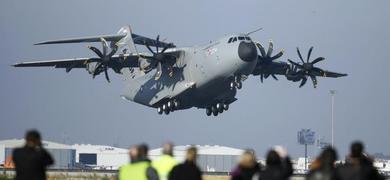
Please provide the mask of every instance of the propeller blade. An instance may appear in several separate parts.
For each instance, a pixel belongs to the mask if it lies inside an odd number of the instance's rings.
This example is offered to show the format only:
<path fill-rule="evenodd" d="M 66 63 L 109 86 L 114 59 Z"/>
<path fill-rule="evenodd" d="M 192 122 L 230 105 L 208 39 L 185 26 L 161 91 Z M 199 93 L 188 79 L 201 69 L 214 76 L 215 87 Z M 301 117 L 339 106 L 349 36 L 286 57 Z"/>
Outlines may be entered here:
<path fill-rule="evenodd" d="M 109 58 L 110 56 L 110 58 L 117 52 L 118 48 L 116 45 L 114 45 L 111 51 L 108 55 Z"/>
<path fill-rule="evenodd" d="M 262 47 L 260 43 L 256 43 L 257 46 L 260 51 L 260 52 L 262 56 L 260 57 L 265 57 L 266 53 L 264 48 Z"/>
<path fill-rule="evenodd" d="M 305 63 L 300 52 L 299 48 L 297 46 L 297 52 L 301 61 L 303 62 L 301 63 Z"/>
<path fill-rule="evenodd" d="M 260 78 L 261 83 L 263 83 L 263 78 L 264 80 L 263 73 L 261 73 Z"/>
<path fill-rule="evenodd" d="M 157 35 L 156 42 L 157 40 L 156 49 L 156 53 L 159 53 L 158 49 L 160 44 L 159 40 L 160 36 L 161 35 Z"/>
<path fill-rule="evenodd" d="M 166 46 L 165 46 L 161 52 L 162 53 L 163 53 L 170 47 Z"/>
<path fill-rule="evenodd" d="M 268 78 L 270 74 L 264 74 L 264 78 L 267 79 Z"/>
<path fill-rule="evenodd" d="M 303 66 L 289 59 L 288 60 L 289 62 L 297 67 L 302 68 L 303 68 Z"/>
<path fill-rule="evenodd" d="M 270 75 L 276 80 L 278 80 L 278 78 L 273 74 Z"/>
<path fill-rule="evenodd" d="M 312 75 L 310 77 L 313 83 L 314 88 L 318 87 L 317 86 L 317 81 L 316 76 Z"/>
<path fill-rule="evenodd" d="M 103 51 L 102 53 L 104 57 L 105 56 L 107 55 L 108 45 L 107 41 L 103 38 L 100 38 L 102 43 Z"/>
<path fill-rule="evenodd" d="M 279 58 L 284 54 L 284 50 L 281 51 L 277 54 L 275 56 L 271 57 L 271 61 Z"/>
<path fill-rule="evenodd" d="M 100 50 L 95 47 L 91 46 L 89 46 L 87 47 L 91 50 L 101 58 L 103 58 L 103 55 Z"/>
<path fill-rule="evenodd" d="M 304 75 L 301 82 L 301 83 L 299 87 L 300 88 L 305 85 L 305 84 L 307 80 L 307 79 Z"/>
<path fill-rule="evenodd" d="M 319 57 L 314 60 L 312 62 L 313 65 L 319 62 L 324 60 L 326 58 L 323 57 Z"/>
<path fill-rule="evenodd" d="M 162 67 L 161 62 L 158 62 L 157 66 L 157 70 L 155 76 L 155 80 L 161 79 L 160 78 L 162 74 Z"/>
<path fill-rule="evenodd" d="M 266 56 L 269 57 L 270 57 L 273 51 L 273 45 L 272 41 L 269 41 L 269 46 Z"/>
<path fill-rule="evenodd" d="M 309 49 L 307 59 L 307 63 L 309 63 L 309 61 L 313 48 L 313 46 Z"/>
<path fill-rule="evenodd" d="M 94 70 L 93 74 L 93 78 L 96 78 L 94 77 L 100 73 L 98 70 L 104 65 L 101 63 L 99 63 Z"/>
<path fill-rule="evenodd" d="M 107 70 L 108 69 L 107 66 L 104 70 L 106 80 L 110 83 L 110 81 Z"/>
<path fill-rule="evenodd" d="M 153 54 L 155 54 L 153 50 L 151 49 L 149 45 L 146 45 L 147 49 Z"/>

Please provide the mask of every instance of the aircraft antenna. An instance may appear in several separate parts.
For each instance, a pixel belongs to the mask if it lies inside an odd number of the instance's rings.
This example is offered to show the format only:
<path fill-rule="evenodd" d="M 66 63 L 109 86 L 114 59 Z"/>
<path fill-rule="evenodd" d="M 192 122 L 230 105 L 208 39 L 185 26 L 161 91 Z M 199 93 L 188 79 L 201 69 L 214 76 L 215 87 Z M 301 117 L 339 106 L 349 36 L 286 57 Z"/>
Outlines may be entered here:
<path fill-rule="evenodd" d="M 246 34 L 247 36 L 258 31 L 262 30 L 264 28 L 259 28 L 253 31 L 249 32 Z"/>

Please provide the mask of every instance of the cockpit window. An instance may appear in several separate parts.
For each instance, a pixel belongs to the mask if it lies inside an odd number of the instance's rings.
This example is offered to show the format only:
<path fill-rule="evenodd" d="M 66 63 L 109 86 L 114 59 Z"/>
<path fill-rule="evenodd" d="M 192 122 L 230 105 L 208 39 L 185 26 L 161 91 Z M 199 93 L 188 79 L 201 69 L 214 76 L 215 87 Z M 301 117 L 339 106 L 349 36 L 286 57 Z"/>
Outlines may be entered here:
<path fill-rule="evenodd" d="M 239 39 L 237 40 L 245 40 L 245 38 L 241 36 L 237 38 Z"/>
<path fill-rule="evenodd" d="M 245 37 L 246 40 L 251 41 L 250 37 Z"/>
<path fill-rule="evenodd" d="M 231 37 L 230 39 L 229 37 L 228 43 L 231 43 L 233 39 L 233 37 Z"/>
<path fill-rule="evenodd" d="M 233 42 L 237 41 L 237 37 L 234 37 L 232 42 Z"/>

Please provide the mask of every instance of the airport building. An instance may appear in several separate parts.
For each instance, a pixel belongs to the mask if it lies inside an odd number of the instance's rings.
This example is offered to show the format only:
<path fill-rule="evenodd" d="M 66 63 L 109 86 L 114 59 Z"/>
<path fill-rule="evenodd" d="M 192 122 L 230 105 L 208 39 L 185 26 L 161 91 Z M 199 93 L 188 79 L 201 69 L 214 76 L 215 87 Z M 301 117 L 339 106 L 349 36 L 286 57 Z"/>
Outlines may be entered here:
<path fill-rule="evenodd" d="M 43 141 L 42 144 L 45 149 L 47 149 L 52 156 L 55 162 L 53 166 L 50 166 L 50 168 L 55 169 L 66 169 L 73 168 L 75 165 L 75 158 L 76 152 L 71 146 L 63 144 L 47 141 Z M 25 139 L 12 139 L 8 140 L 1 140 L 0 143 L 0 164 L 3 164 L 4 167 L 12 168 L 13 167 L 12 158 L 12 152 L 14 148 L 22 147 L 25 143 Z"/>
<path fill-rule="evenodd" d="M 82 144 L 76 144 L 71 146 L 76 152 L 76 160 L 77 164 L 86 167 L 92 168 L 93 169 L 116 170 L 122 165 L 129 162 L 129 157 L 127 149 L 118 148 L 109 146 L 98 145 Z M 81 167 L 79 166 L 79 168 L 83 168 Z"/>
<path fill-rule="evenodd" d="M 47 141 L 43 141 L 44 148 L 47 149 L 54 159 L 55 164 L 49 168 L 56 169 L 84 169 L 107 170 L 117 170 L 120 166 L 129 162 L 128 149 L 125 149 L 101 145 L 82 144 L 68 145 Z M 198 158 L 197 162 L 202 171 L 207 172 L 230 172 L 237 164 L 239 157 L 243 152 L 243 150 L 217 145 L 211 146 L 207 145 L 203 146 L 197 145 L 198 151 Z M 0 140 L 0 165 L 11 168 L 13 167 L 12 158 L 12 152 L 14 148 L 23 146 L 25 142 L 23 139 L 12 139 L 10 140 Z M 187 145 L 188 146 L 174 146 L 174 155 L 178 162 L 183 162 L 185 158 L 186 150 L 191 146 Z M 162 149 L 160 148 L 149 150 L 149 156 L 151 160 L 157 159 L 161 155 Z"/>
<path fill-rule="evenodd" d="M 197 145 L 198 152 L 198 156 L 197 163 L 203 172 L 230 172 L 237 164 L 240 156 L 243 152 L 243 150 L 222 146 L 215 145 L 211 146 L 207 145 L 203 146 Z M 185 157 L 186 151 L 190 146 L 189 145 L 185 146 L 174 146 L 174 155 L 176 160 L 180 162 L 184 161 Z M 149 152 L 149 157 L 153 160 L 157 158 L 161 155 L 162 149 L 158 148 L 159 149 L 154 149 Z"/>

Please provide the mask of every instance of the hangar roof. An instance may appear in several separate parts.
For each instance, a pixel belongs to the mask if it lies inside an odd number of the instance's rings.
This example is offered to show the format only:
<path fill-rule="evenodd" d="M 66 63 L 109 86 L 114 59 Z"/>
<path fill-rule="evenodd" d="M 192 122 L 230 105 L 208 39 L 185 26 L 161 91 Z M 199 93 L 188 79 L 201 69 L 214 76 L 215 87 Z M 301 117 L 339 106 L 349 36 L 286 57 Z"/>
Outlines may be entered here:
<path fill-rule="evenodd" d="M 10 139 L 6 140 L 0 140 L 0 144 L 5 146 L 5 148 L 14 148 L 23 146 L 25 144 L 25 140 L 23 139 Z M 71 146 L 65 144 L 55 143 L 57 142 L 46 141 L 42 141 L 43 147 L 49 149 L 72 149 Z"/>
<path fill-rule="evenodd" d="M 71 146 L 74 149 L 79 153 L 102 153 L 106 154 L 111 153 L 115 154 L 120 153 L 128 153 L 128 150 L 126 149 L 119 148 L 110 146 L 100 145 L 82 144 L 75 144 Z"/>

